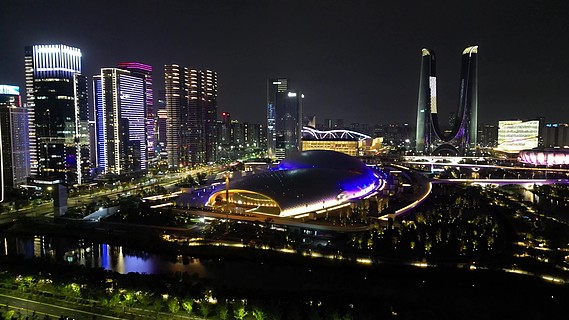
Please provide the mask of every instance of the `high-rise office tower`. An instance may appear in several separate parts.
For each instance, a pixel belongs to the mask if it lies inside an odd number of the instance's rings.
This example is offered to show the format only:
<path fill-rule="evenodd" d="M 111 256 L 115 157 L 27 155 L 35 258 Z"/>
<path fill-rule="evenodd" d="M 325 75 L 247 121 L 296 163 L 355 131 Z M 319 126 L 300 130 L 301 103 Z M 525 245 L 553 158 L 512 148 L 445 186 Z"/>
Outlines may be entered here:
<path fill-rule="evenodd" d="M 144 78 L 145 100 L 146 117 L 147 149 L 148 159 L 154 158 L 155 146 L 155 137 L 154 129 L 155 131 L 154 96 L 153 91 L 152 70 L 152 66 L 137 62 L 120 62 L 117 67 L 130 71 L 133 74 Z"/>
<path fill-rule="evenodd" d="M 465 155 L 476 148 L 477 142 L 477 55 L 478 46 L 465 48 L 462 55 L 462 60 L 458 109 L 455 115 L 452 128 L 447 135 L 440 127 L 437 110 L 436 93 L 436 72 L 435 55 L 433 51 L 428 49 L 422 49 L 422 55 L 421 72 L 419 90 L 416 135 L 416 150 L 424 154 L 443 155 Z"/>
<path fill-rule="evenodd" d="M 275 101 L 276 105 L 275 112 L 276 116 L 275 127 L 276 144 L 275 153 L 276 159 L 282 159 L 292 154 L 301 150 L 302 124 L 302 104 L 303 94 L 298 91 L 289 91 L 287 92 L 277 92 Z"/>
<path fill-rule="evenodd" d="M 91 172 L 93 165 L 91 154 L 91 131 L 94 127 L 93 123 L 90 123 L 91 114 L 90 116 L 89 98 L 88 94 L 89 90 L 89 86 L 87 77 L 77 73 L 74 77 L 75 87 L 75 112 L 77 117 L 76 122 L 75 135 L 75 139 L 77 154 L 77 160 L 78 170 L 77 174 L 78 178 L 77 180 L 79 184 L 86 182 L 92 178 Z"/>
<path fill-rule="evenodd" d="M 97 167 L 100 173 L 127 174 L 147 170 L 146 113 L 145 77 L 138 75 L 126 70 L 115 68 L 103 68 L 100 75 L 94 76 L 94 86 L 97 139 Z"/>
<path fill-rule="evenodd" d="M 267 136 L 267 150 L 269 157 L 275 157 L 276 151 L 276 142 L 275 123 L 277 115 L 276 114 L 276 97 L 277 93 L 281 92 L 281 93 L 289 91 L 289 80 L 286 78 L 275 78 L 273 79 L 268 79 L 267 84 Z"/>
<path fill-rule="evenodd" d="M 26 178 L 30 175 L 29 139 L 28 122 L 28 112 L 27 108 L 21 105 L 20 91 L 18 86 L 6 85 L 0 85 L 0 182 L 1 186 L 0 195 L 0 202 L 4 201 L 4 192 L 9 188 L 15 187 L 26 182 Z"/>
<path fill-rule="evenodd" d="M 168 163 L 170 167 L 177 167 L 206 162 L 215 161 L 216 141 L 217 103 L 217 74 L 210 70 L 198 70 L 190 69 L 176 65 L 165 65 L 165 74 L 166 103 L 167 117 L 167 141 Z"/>
<path fill-rule="evenodd" d="M 81 51 L 77 48 L 70 47 L 65 45 L 35 45 L 25 47 L 26 100 L 30 111 L 29 118 L 31 173 L 43 177 L 52 177 L 69 184 L 82 183 L 84 174 L 89 174 L 84 170 L 90 166 L 82 161 L 89 159 L 88 153 L 89 149 L 83 143 L 82 136 L 84 129 L 88 130 L 88 93 L 85 77 L 81 76 Z M 86 158 L 83 152 L 87 153 Z"/>

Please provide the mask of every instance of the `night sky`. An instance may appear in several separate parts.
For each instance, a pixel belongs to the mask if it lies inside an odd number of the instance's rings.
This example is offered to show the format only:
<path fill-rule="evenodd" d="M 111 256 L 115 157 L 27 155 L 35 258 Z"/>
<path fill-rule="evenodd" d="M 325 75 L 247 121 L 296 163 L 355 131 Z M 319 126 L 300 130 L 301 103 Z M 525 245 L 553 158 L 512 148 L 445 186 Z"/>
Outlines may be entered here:
<path fill-rule="evenodd" d="M 568 92 L 569 86 L 569 1 L 473 1 L 273 1 L 215 0 L 197 1 L 168 0 L 156 1 L 57 1 L 3 0 L 0 9 L 0 83 L 24 86 L 24 45 L 64 43 L 82 49 L 84 74 L 91 77 L 102 67 L 112 67 L 122 61 L 138 61 L 154 66 L 155 89 L 163 88 L 163 65 L 173 63 L 190 67 L 217 71 L 219 84 L 218 111 L 230 111 L 237 120 L 261 123 L 265 121 L 266 78 L 279 76 L 291 79 L 292 87 L 305 93 L 304 114 L 316 115 L 318 120 L 343 118 L 346 124 L 353 122 L 380 124 L 403 122 L 415 123 L 421 48 L 428 47 L 437 53 L 439 110 L 444 114 L 454 111 L 457 105 L 461 54 L 463 47 L 479 44 L 479 123 L 493 123 L 500 119 L 527 119 L 545 115 L 547 121 L 569 122 Z"/>

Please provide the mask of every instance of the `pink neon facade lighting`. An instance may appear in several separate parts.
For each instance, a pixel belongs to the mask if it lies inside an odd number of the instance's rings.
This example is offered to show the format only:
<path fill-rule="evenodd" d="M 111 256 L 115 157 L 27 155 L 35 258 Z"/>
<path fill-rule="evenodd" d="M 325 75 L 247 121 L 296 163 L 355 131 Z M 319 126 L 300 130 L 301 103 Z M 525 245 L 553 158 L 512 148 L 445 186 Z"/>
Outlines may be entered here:
<path fill-rule="evenodd" d="M 519 162 L 535 165 L 553 166 L 556 165 L 569 165 L 569 149 L 548 149 L 544 150 L 526 150 L 520 151 L 518 158 Z"/>
<path fill-rule="evenodd" d="M 133 69 L 137 69 L 149 72 L 152 72 L 152 66 L 146 64 L 135 62 L 122 62 L 118 63 L 119 68 Z"/>

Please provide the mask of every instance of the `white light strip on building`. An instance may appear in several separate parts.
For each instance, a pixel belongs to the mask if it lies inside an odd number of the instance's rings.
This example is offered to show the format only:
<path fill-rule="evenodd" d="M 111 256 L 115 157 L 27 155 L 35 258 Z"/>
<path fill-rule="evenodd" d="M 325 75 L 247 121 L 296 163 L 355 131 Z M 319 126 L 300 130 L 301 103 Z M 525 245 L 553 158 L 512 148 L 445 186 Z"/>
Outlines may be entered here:
<path fill-rule="evenodd" d="M 78 85 L 78 80 L 77 78 L 78 74 L 74 74 L 73 79 L 74 103 L 75 130 L 75 136 L 74 138 L 76 150 L 76 160 L 77 182 L 80 186 L 82 183 L 81 157 L 79 127 L 79 101 L 77 89 Z"/>

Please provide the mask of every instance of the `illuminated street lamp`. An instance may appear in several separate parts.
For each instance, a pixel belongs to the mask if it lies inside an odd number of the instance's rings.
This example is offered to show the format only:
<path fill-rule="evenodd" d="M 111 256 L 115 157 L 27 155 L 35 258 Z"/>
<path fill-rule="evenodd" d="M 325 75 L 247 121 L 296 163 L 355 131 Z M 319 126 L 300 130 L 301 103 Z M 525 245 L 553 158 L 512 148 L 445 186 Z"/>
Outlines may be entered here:
<path fill-rule="evenodd" d="M 229 181 L 230 175 L 231 175 L 229 171 L 227 171 L 224 173 L 225 181 L 225 197 L 226 203 L 225 207 L 226 215 L 226 233 L 230 232 L 229 231 L 229 227 L 228 223 L 229 217 Z"/>

